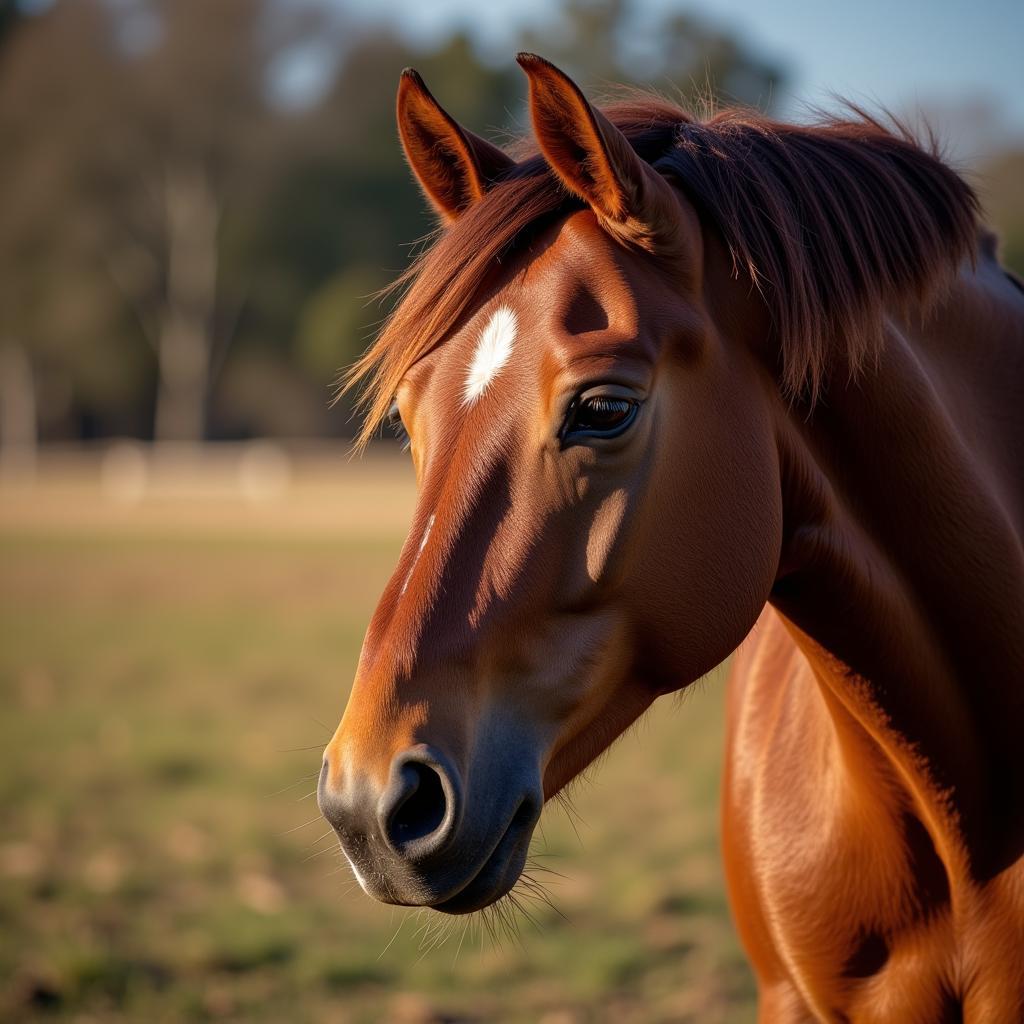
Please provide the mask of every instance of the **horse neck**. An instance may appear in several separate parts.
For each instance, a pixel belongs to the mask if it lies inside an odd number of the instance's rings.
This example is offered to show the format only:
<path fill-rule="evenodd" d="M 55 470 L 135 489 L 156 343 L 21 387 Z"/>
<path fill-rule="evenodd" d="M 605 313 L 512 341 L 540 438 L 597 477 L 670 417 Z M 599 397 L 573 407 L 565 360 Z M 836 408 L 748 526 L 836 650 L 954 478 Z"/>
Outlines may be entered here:
<path fill-rule="evenodd" d="M 1024 719 L 1024 569 L 1019 528 L 1024 516 L 1006 469 L 1006 452 L 1024 438 L 1020 409 L 1011 410 L 1012 388 L 1000 387 L 989 336 L 983 323 L 974 324 L 972 345 L 943 315 L 965 306 L 985 315 L 977 280 L 961 279 L 945 311 L 939 311 L 927 333 L 890 324 L 880 364 L 848 387 L 834 387 L 812 413 L 778 403 L 776 419 L 784 508 L 784 542 L 779 574 L 770 600 L 788 622 L 835 714 L 851 717 L 870 733 L 938 816 L 952 823 L 975 860 L 1002 856 L 991 848 L 992 822 L 1024 806 L 1024 761 L 1020 757 L 1020 724 Z M 1019 369 L 1024 340 L 1021 316 L 1008 362 Z"/>

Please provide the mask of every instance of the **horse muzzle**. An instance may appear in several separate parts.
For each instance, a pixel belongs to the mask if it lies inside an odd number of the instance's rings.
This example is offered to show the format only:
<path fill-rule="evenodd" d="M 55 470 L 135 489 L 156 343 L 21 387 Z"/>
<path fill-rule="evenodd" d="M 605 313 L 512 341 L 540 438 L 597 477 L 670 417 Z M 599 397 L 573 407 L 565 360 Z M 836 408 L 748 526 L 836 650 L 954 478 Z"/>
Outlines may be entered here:
<path fill-rule="evenodd" d="M 497 764 L 475 766 L 464 780 L 454 764 L 434 747 L 420 743 L 398 754 L 393 760 L 383 789 L 366 776 L 355 773 L 333 782 L 326 757 L 318 786 L 318 801 L 322 813 L 335 830 L 357 880 L 368 895 L 388 904 L 430 907 L 452 915 L 474 912 L 498 900 L 514 886 L 524 867 L 532 833 L 544 803 L 538 774 Z"/>

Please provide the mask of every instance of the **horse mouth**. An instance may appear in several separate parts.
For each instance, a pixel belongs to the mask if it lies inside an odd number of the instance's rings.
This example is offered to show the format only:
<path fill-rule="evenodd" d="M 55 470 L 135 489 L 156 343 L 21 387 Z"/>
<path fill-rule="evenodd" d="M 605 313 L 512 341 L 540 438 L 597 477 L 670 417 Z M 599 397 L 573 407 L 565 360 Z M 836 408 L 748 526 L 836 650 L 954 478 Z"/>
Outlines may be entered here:
<path fill-rule="evenodd" d="M 451 915 L 464 915 L 483 909 L 501 899 L 514 887 L 524 868 L 534 825 L 539 816 L 539 809 L 528 798 L 521 803 L 498 842 L 479 868 L 455 894 L 438 903 L 432 905 L 432 909 Z"/>

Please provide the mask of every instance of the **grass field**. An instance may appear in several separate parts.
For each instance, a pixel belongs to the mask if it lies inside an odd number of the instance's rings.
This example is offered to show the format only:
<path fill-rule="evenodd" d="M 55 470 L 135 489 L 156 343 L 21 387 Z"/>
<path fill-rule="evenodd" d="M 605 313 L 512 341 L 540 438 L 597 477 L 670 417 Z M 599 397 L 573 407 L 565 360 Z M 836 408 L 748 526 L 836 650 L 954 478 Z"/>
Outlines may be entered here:
<path fill-rule="evenodd" d="M 564 877 L 551 876 L 550 896 L 565 917 L 541 907 L 515 938 L 495 942 L 479 926 L 458 921 L 439 945 L 441 917 L 375 905 L 356 888 L 318 814 L 312 793 L 323 747 L 341 714 L 368 616 L 393 563 L 412 504 L 412 484 L 404 464 L 376 456 L 356 466 L 340 455 L 299 463 L 290 480 L 255 500 L 219 483 L 216 470 L 197 488 L 168 487 L 139 497 L 100 487 L 96 463 L 74 459 L 43 464 L 36 487 L 0 491 L 0 788 L 0 1019 L 318 1021 L 541 1021 L 552 1024 L 598 1021 L 743 1021 L 753 1019 L 753 985 L 727 915 L 717 841 L 722 686 L 707 684 L 681 701 L 664 699 L 576 794 L 577 822 L 556 805 L 547 809 L 534 851 Z"/>

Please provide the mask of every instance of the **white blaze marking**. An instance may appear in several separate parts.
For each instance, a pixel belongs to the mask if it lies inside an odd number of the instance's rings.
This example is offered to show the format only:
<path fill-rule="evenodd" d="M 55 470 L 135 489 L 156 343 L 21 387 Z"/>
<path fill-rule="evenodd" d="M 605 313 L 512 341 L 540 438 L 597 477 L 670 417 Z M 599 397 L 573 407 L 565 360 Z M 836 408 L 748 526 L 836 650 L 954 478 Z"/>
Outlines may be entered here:
<path fill-rule="evenodd" d="M 419 547 L 405 579 L 400 595 L 404 595 L 411 579 L 413 572 L 428 541 L 435 519 L 435 514 L 431 514 L 424 531 Z"/>
<path fill-rule="evenodd" d="M 481 396 L 509 358 L 517 331 L 517 318 L 515 312 L 507 306 L 502 306 L 495 310 L 482 332 L 467 373 L 463 391 L 463 404 L 470 405 Z"/>

